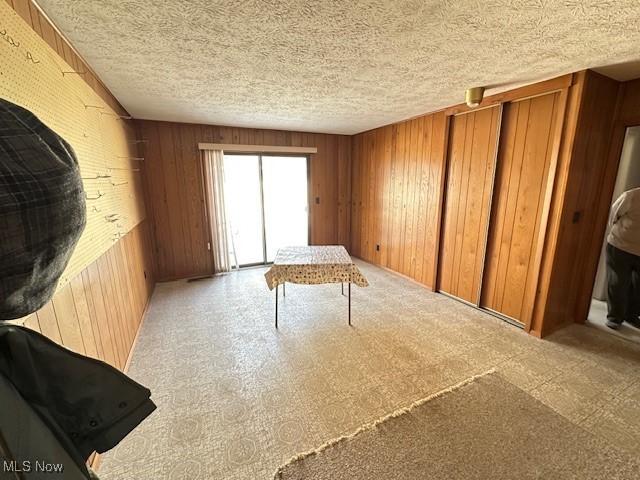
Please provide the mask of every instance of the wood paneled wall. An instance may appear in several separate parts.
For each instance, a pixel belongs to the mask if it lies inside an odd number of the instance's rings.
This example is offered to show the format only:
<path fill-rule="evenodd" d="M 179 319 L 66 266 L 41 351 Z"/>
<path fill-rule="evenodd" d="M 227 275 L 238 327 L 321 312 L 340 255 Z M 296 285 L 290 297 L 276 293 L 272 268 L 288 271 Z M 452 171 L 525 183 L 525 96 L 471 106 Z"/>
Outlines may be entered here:
<path fill-rule="evenodd" d="M 442 168 L 445 148 L 446 122 L 444 113 L 440 112 L 366 132 L 353 137 L 352 154 L 352 220 L 351 253 L 363 259 L 396 271 L 432 287 L 435 276 L 437 239 L 439 234 L 443 173 Z"/>
<path fill-rule="evenodd" d="M 37 312 L 13 322 L 36 330 L 72 350 L 104 361 L 121 370 L 125 369 L 132 345 L 154 287 L 154 277 L 150 234 L 147 222 L 143 220 L 125 234 L 104 253 L 63 284 L 51 300 Z M 90 69 L 33 4 L 27 0 L 6 0 L 32 29 L 46 41 L 114 111 L 122 115 L 128 115 L 125 111 Z M 123 129 L 122 138 L 117 138 L 118 142 L 129 144 L 135 141 L 135 133 L 129 129 Z M 138 187 L 132 191 L 132 196 L 141 198 L 144 192 Z"/>
<path fill-rule="evenodd" d="M 578 73 L 571 91 L 559 167 L 560 173 L 557 178 L 554 195 L 556 218 L 551 218 L 549 228 L 551 235 L 548 254 L 543 269 L 544 277 L 539 295 L 545 296 L 548 301 L 534 314 L 532 330 L 542 337 L 568 323 L 584 321 L 588 313 L 596 270 L 605 231 L 622 143 L 621 139 L 618 147 L 612 142 L 614 125 L 621 120 L 616 113 L 625 102 L 621 103 L 618 95 L 621 86 L 618 82 L 591 71 Z M 624 129 L 620 123 L 620 137 L 624 136 Z"/>
<path fill-rule="evenodd" d="M 225 143 L 255 145 L 294 146 L 317 147 L 318 153 L 310 156 L 310 228 L 312 244 L 340 244 L 349 247 L 350 231 L 350 137 L 346 136 L 175 123 L 150 121 L 138 121 L 139 138 L 143 140 L 145 161 L 147 168 L 147 193 L 148 215 L 151 222 L 155 241 L 155 254 L 158 281 L 209 275 L 213 273 L 211 255 L 207 248 L 208 236 L 206 229 L 200 152 L 197 143 Z"/>
<path fill-rule="evenodd" d="M 614 129 L 615 128 L 640 125 L 640 79 L 624 82 L 620 87 L 620 93 L 619 102 Z M 600 78 L 600 82 L 607 80 L 606 78 Z M 618 152 L 613 152 L 616 156 Z M 617 135 L 618 132 L 613 132 Z"/>
<path fill-rule="evenodd" d="M 507 315 L 527 318 L 525 329 L 540 337 L 569 322 L 580 321 L 586 314 L 597 261 L 597 249 L 600 245 L 611 193 L 604 191 L 615 174 L 623 130 L 620 126 L 620 146 L 609 148 L 616 109 L 619 83 L 591 72 L 580 72 L 485 98 L 480 108 L 505 103 L 507 123 L 501 129 L 501 144 L 506 156 L 511 141 L 523 148 L 509 161 L 503 159 L 503 168 L 496 177 L 495 216 L 513 219 L 513 232 L 496 223 L 490 232 L 494 237 L 486 258 L 496 257 L 497 270 L 487 269 L 487 276 L 494 276 L 493 294 L 488 290 L 482 303 L 487 307 L 504 310 Z M 441 206 L 452 185 L 444 185 L 445 150 L 457 128 L 452 116 L 470 109 L 462 105 L 353 136 L 352 154 L 352 254 L 410 277 L 433 288 L 439 249 L 447 247 L 440 245 Z M 634 117 L 634 99 L 640 104 L 638 89 L 628 88 L 625 98 L 631 107 L 620 106 L 619 125 Z M 496 291 L 514 287 L 517 291 L 498 295 L 500 301 L 496 303 Z M 497 247 L 508 240 L 512 248 L 501 253 Z M 512 270 L 508 282 L 500 270 Z M 511 238 L 517 228 L 522 241 Z M 538 160 L 523 162 L 532 155 Z"/>
<path fill-rule="evenodd" d="M 51 339 L 76 352 L 105 361 L 120 370 L 124 369 L 154 286 L 152 267 L 150 239 L 146 222 L 143 222 L 123 237 L 118 243 L 60 289 L 49 302 L 38 311 L 16 322 L 40 332 Z"/>
<path fill-rule="evenodd" d="M 447 176 L 443 214 L 442 231 L 438 269 L 438 289 L 476 305 L 479 303 L 483 274 L 483 268 L 486 246 L 496 159 L 497 141 L 500 126 L 501 108 L 499 105 L 480 110 L 463 113 L 451 117 L 447 159 Z"/>

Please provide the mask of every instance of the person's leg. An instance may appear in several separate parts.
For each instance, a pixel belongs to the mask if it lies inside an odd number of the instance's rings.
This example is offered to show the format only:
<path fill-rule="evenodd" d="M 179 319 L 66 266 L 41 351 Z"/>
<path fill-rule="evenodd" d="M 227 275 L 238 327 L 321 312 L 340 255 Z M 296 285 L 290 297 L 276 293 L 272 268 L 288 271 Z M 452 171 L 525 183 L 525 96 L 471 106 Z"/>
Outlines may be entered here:
<path fill-rule="evenodd" d="M 632 273 L 632 262 L 630 257 L 635 257 L 607 243 L 606 252 L 607 278 L 608 287 L 607 306 L 608 304 L 607 326 L 616 330 L 627 317 L 627 312 Z"/>
<path fill-rule="evenodd" d="M 640 257 L 636 257 L 636 261 L 632 273 L 632 278 L 629 293 L 627 313 L 625 321 L 636 328 L 640 328 Z"/>

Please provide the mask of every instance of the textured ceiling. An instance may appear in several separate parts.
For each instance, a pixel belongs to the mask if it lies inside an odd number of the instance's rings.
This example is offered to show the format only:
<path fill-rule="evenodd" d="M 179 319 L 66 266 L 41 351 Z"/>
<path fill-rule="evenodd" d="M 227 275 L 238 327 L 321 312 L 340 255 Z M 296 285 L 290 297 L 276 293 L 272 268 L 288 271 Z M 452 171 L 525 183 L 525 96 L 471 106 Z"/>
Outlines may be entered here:
<path fill-rule="evenodd" d="M 640 0 L 413 0 L 397 1 L 353 0 L 37 0 L 40 5 L 95 70 L 128 111 L 136 118 L 351 134 L 462 102 L 465 88 L 480 85 L 502 86 L 538 80 L 580 69 L 640 60 Z"/>

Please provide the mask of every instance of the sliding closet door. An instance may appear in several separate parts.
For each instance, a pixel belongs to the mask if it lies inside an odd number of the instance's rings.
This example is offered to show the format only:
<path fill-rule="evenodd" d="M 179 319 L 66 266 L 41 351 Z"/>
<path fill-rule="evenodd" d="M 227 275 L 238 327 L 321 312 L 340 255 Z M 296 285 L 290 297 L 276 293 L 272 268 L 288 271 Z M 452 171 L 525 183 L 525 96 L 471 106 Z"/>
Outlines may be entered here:
<path fill-rule="evenodd" d="M 493 202 L 481 303 L 482 307 L 495 311 L 522 323 L 526 322 L 527 310 L 533 304 L 544 232 L 540 231 L 542 224 L 546 224 L 545 206 L 548 200 L 553 179 L 559 132 L 558 118 L 564 109 L 564 95 L 559 92 L 507 104 L 504 108 Z"/>
<path fill-rule="evenodd" d="M 479 301 L 495 165 L 497 137 L 499 128 L 501 107 L 497 106 L 453 116 L 450 122 L 447 162 L 447 180 L 440 249 L 438 288 L 441 291 L 477 305 Z"/>

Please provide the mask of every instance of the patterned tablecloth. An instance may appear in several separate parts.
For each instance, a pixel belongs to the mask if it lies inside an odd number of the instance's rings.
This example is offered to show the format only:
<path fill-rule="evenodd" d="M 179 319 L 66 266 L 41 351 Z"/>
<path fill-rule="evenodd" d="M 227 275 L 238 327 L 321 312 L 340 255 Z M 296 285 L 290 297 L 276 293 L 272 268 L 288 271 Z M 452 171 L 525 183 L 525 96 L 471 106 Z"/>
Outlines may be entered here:
<path fill-rule="evenodd" d="M 264 274 L 270 290 L 283 283 L 311 284 L 336 283 L 345 283 L 350 282 L 362 287 L 368 286 L 368 282 L 353 261 L 343 246 L 302 246 L 298 247 L 287 247 L 279 249 L 272 267 Z"/>

